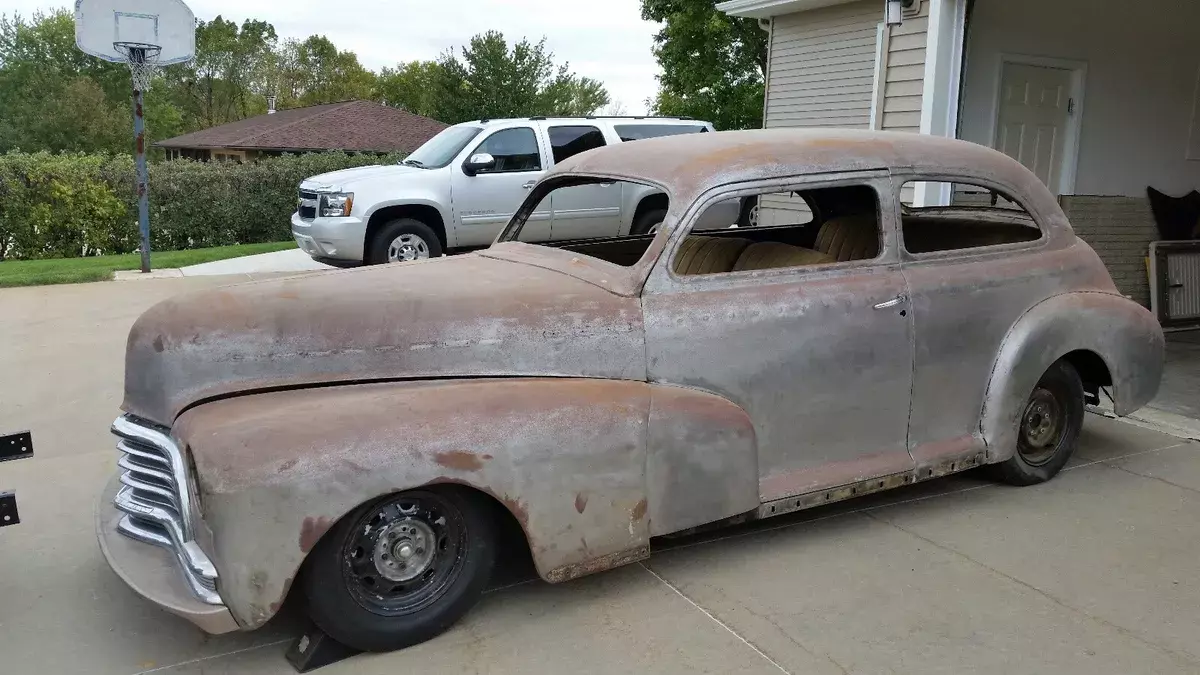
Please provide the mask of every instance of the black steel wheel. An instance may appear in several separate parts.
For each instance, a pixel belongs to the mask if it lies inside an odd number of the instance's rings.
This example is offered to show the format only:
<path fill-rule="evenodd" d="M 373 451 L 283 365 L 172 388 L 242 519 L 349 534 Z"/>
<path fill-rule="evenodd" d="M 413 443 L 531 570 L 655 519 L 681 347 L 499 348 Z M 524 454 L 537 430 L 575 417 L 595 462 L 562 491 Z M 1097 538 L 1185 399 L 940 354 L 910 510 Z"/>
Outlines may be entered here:
<path fill-rule="evenodd" d="M 474 604 L 486 586 L 495 559 L 495 528 L 489 506 L 477 495 L 456 485 L 399 493 L 361 508 L 340 521 L 313 551 L 304 577 L 312 619 L 321 629 L 339 641 L 365 651 L 386 651 L 405 647 L 430 639 L 445 630 Z"/>
<path fill-rule="evenodd" d="M 993 466 L 993 472 L 1002 481 L 1016 485 L 1030 485 L 1046 481 L 1058 473 L 1070 458 L 1075 448 L 1082 425 L 1084 410 L 1084 389 L 1078 373 L 1070 363 L 1060 360 L 1051 366 L 1035 386 L 1023 408 L 1018 422 L 1016 451 L 1013 457 Z"/>

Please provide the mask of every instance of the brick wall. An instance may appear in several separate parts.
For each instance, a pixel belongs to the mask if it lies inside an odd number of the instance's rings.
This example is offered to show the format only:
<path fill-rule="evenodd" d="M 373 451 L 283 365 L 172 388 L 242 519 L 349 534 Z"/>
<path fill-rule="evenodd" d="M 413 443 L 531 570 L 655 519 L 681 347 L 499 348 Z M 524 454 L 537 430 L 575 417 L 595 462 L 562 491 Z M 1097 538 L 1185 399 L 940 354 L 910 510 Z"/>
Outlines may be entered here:
<path fill-rule="evenodd" d="M 1135 197 L 1073 195 L 1062 195 L 1059 200 L 1077 235 L 1090 244 L 1106 265 L 1118 289 L 1146 307 L 1150 306 L 1150 293 L 1145 259 L 1148 253 L 1149 243 L 1160 238 L 1147 199 Z"/>

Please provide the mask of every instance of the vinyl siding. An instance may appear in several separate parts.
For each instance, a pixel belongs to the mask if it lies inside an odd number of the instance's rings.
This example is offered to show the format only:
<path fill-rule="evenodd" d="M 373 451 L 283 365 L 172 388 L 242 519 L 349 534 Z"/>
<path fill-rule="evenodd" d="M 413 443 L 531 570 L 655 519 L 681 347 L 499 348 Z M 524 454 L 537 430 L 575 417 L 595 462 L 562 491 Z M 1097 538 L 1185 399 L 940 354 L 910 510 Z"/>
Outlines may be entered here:
<path fill-rule="evenodd" d="M 875 69 L 876 31 L 883 9 L 875 0 L 864 1 L 775 17 L 771 35 L 769 84 L 766 99 L 764 127 L 838 127 L 869 128 Z"/>
<path fill-rule="evenodd" d="M 919 132 L 927 42 L 929 2 L 921 2 L 919 11 L 911 16 L 907 15 L 901 25 L 884 28 L 888 33 L 885 38 L 886 50 L 881 66 L 881 99 L 878 109 L 877 127 L 883 130 Z"/>

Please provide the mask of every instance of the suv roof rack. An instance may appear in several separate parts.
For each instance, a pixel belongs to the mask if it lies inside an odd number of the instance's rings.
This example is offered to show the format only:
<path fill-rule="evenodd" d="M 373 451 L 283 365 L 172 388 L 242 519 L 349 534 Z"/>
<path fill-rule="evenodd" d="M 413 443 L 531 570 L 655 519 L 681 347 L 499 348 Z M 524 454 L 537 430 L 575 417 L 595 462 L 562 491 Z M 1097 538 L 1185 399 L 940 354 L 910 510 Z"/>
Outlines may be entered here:
<path fill-rule="evenodd" d="M 585 116 L 533 116 L 526 118 L 531 121 L 544 121 L 550 119 L 561 119 L 568 120 L 577 119 L 581 120 L 616 119 L 641 120 L 666 120 L 689 121 L 698 121 L 694 118 L 689 116 L 668 116 L 646 115 L 587 115 Z M 494 120 L 490 118 L 480 118 L 478 123 L 487 123 Z"/>

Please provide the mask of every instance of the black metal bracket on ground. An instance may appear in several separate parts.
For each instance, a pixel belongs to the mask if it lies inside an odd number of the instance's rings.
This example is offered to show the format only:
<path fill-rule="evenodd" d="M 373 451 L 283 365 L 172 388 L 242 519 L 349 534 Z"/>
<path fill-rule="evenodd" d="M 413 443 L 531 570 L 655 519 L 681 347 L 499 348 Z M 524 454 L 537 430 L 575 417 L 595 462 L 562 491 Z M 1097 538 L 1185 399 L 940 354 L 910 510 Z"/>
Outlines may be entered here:
<path fill-rule="evenodd" d="M 33 456 L 33 447 L 31 434 L 28 430 L 14 434 L 0 436 L 0 462 L 23 459 Z M 0 492 L 0 527 L 17 525 L 20 521 L 15 492 Z"/>
<path fill-rule="evenodd" d="M 292 645 L 286 653 L 286 659 L 295 669 L 299 673 L 308 673 L 322 667 L 336 663 L 356 655 L 362 652 L 345 645 L 330 637 L 319 628 L 310 623 L 307 629 Z"/>

